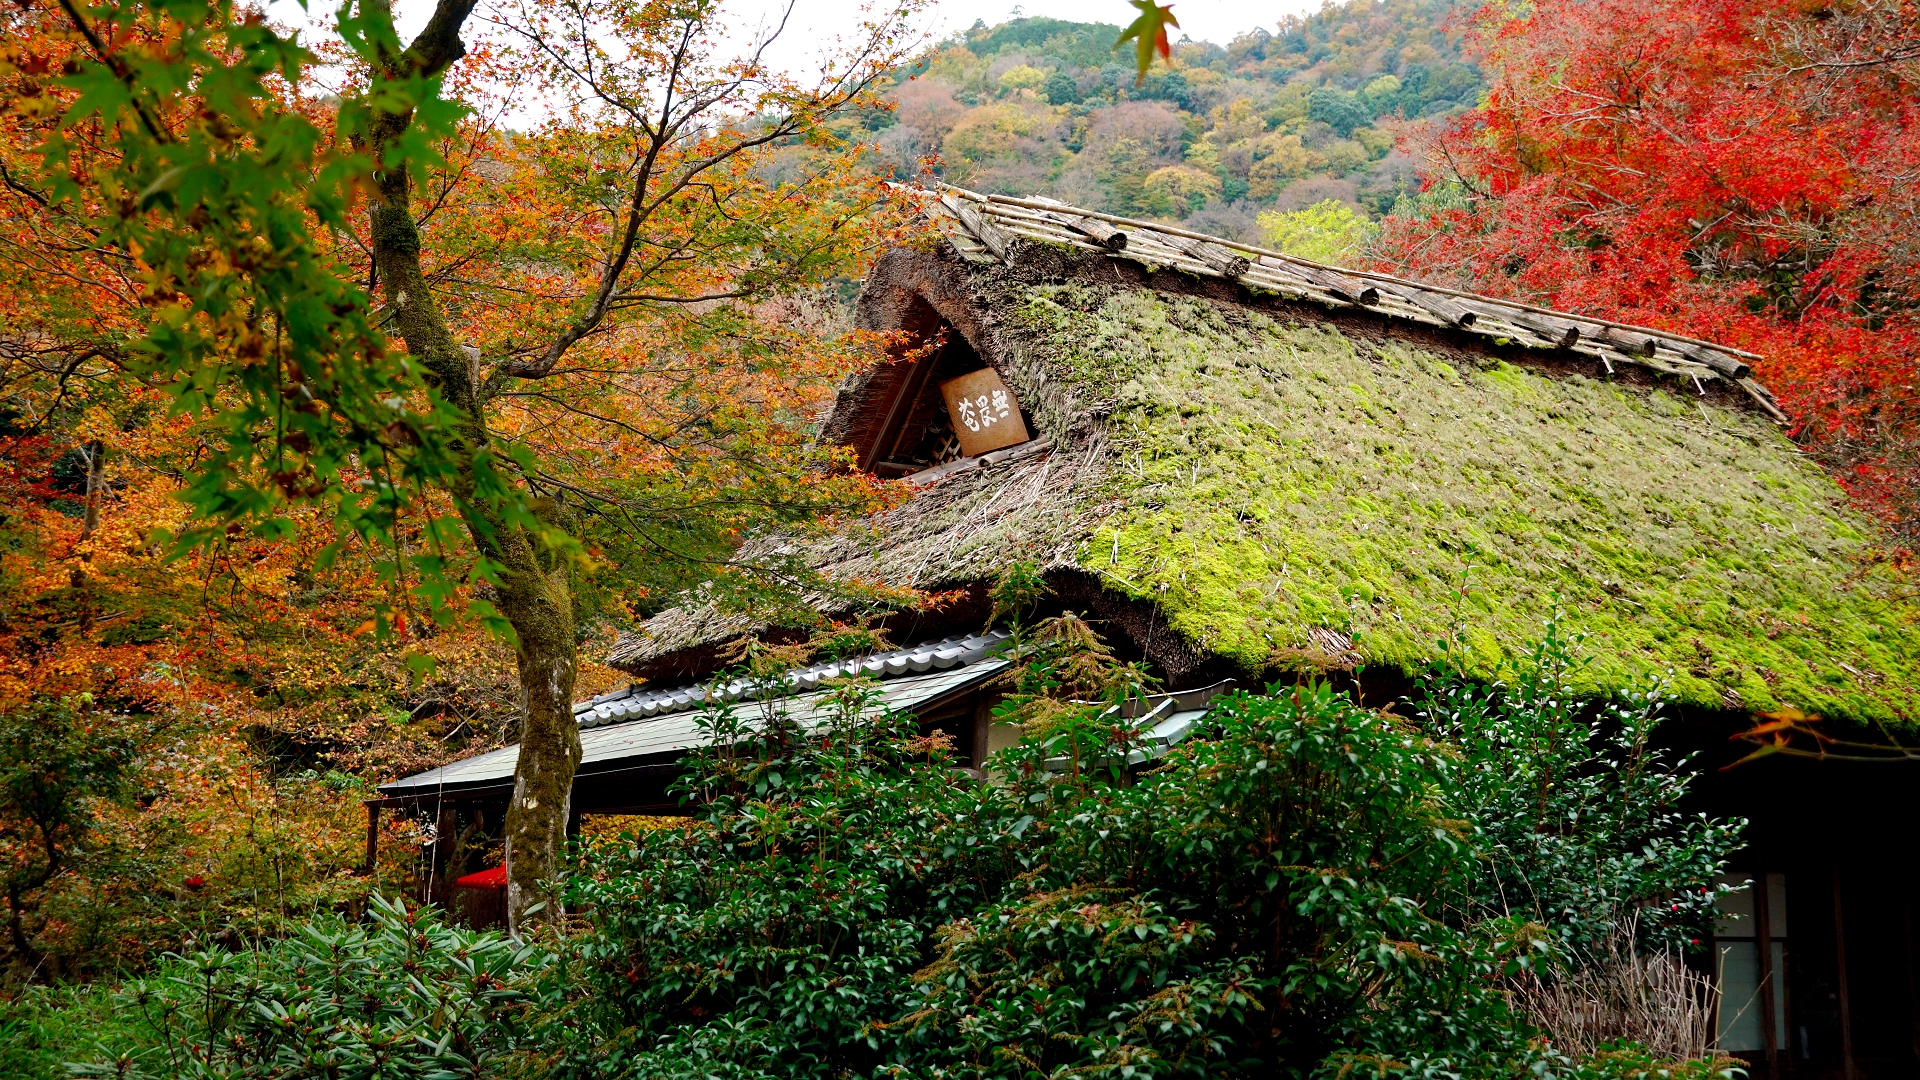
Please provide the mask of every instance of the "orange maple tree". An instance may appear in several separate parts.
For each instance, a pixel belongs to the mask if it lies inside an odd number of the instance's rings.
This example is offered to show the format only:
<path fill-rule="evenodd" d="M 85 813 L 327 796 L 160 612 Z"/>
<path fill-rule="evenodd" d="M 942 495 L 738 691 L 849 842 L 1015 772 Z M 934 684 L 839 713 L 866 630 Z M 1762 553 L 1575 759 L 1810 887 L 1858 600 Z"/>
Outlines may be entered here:
<path fill-rule="evenodd" d="M 499 16 L 505 58 L 531 75 L 557 115 L 550 123 L 488 154 L 493 190 L 470 184 L 470 199 L 415 189 L 410 169 L 376 168 L 366 245 L 386 318 L 451 418 L 445 430 L 465 454 L 435 486 L 453 499 L 515 647 L 523 705 L 515 783 L 505 820 L 510 925 L 558 904 L 553 889 L 580 745 L 572 710 L 582 610 L 575 579 L 593 560 L 575 541 L 594 537 L 642 562 L 744 589 L 763 617 L 798 584 L 840 590 L 794 561 L 747 567 L 732 554 L 750 527 L 803 529 L 884 503 L 886 489 L 845 466 L 844 453 L 813 446 L 793 419 L 829 385 L 820 377 L 881 359 L 884 343 L 869 334 L 824 335 L 794 314 L 793 301 L 826 283 L 895 233 L 884 185 L 863 147 L 830 126 L 857 110 L 878 107 L 877 79 L 901 60 L 907 7 L 889 9 L 809 85 L 770 71 L 757 51 L 733 60 L 713 55 L 714 3 L 551 0 Z M 382 36 L 366 66 L 372 83 L 394 86 L 443 71 L 467 51 L 459 36 L 472 4 L 443 0 L 412 45 Z M 406 153 L 426 114 L 369 94 L 369 119 L 354 142 L 379 163 Z M 356 10 L 391 35 L 384 7 L 364 4 Z M 474 207 L 462 228 L 458 202 Z"/>
<path fill-rule="evenodd" d="M 835 293 L 904 225 L 859 140 L 874 78 L 900 57 L 904 9 L 886 9 L 817 84 L 800 85 L 748 57 L 712 55 L 713 4 L 541 2 L 503 13 L 473 50 L 460 37 L 473 5 L 445 2 L 413 44 L 401 44 L 384 3 L 343 9 L 336 41 L 313 54 L 245 8 L 159 1 L 84 8 L 30 4 L 10 9 L 0 73 L 8 106 L 0 116 L 0 363 L 6 363 L 0 525 L 13 545 L 0 564 L 0 709 L 83 691 L 140 736 L 139 799 L 100 814 L 127 838 L 153 831 L 158 809 L 212 837 L 269 823 L 296 847 L 304 814 L 327 819 L 302 880 L 316 886 L 347 865 L 353 771 L 390 773 L 498 741 L 521 741 L 521 765 L 560 797 L 518 799 L 515 912 L 539 901 L 554 868 L 576 748 L 569 701 L 612 677 L 580 662 L 581 641 L 703 580 L 725 601 L 797 615 L 805 568 L 738 558 L 739 540 L 758 528 L 806 529 L 894 497 L 810 444 L 807 426 L 843 371 L 881 355 L 885 343 L 844 326 Z M 181 902 L 219 890 L 222 842 L 177 842 L 159 888 Z M 536 92 L 550 120 L 517 132 L 500 123 L 513 82 Z M 338 86 L 314 81 L 321 58 L 348 74 Z M 48 914 L 46 940 L 75 939 Z"/>
<path fill-rule="evenodd" d="M 191 935 L 248 930 L 319 906 L 350 902 L 369 886 L 401 884 L 400 848 L 374 880 L 348 875 L 361 850 L 358 770 L 416 766 L 463 742 L 457 719 L 438 715 L 396 725 L 395 708 L 434 698 L 432 683 L 413 687 L 396 649 L 352 632 L 384 590 L 362 557 L 316 574 L 312 555 L 328 540 L 324 530 L 303 527 L 291 541 L 241 537 L 219 548 L 171 558 L 151 537 L 188 513 L 177 497 L 180 472 L 195 450 L 194 424 L 166 414 L 148 391 L 120 395 L 96 366 L 50 379 L 15 356 L 0 361 L 8 391 L 0 427 L 0 734 L 0 772 L 24 774 L 60 793 L 62 746 L 43 728 L 50 703 L 71 701 L 87 747 L 124 746 L 134 758 L 116 785 L 83 792 L 82 827 L 43 832 L 12 798 L 0 813 L 0 884 L 5 884 L 6 954 L 26 971 L 73 977 L 136 962 Z M 485 685 L 464 653 L 479 648 L 496 667 L 505 659 L 475 628 L 442 634 L 427 646 L 449 661 L 437 680 Z M 484 727 L 469 743 L 498 739 L 501 721 L 463 700 Z"/>
<path fill-rule="evenodd" d="M 1424 139 L 1427 190 L 1387 219 L 1377 250 L 1382 266 L 1482 291 L 1717 339 L 1765 355 L 1755 369 L 1796 418 L 1805 441 L 1909 538 L 1920 529 L 1920 191 L 1920 7 L 1911 0 L 1814 0 L 1785 4 L 1746 0 L 1546 0 L 1521 8 L 1491 3 L 1471 19 L 1490 86 L 1485 102 Z"/>

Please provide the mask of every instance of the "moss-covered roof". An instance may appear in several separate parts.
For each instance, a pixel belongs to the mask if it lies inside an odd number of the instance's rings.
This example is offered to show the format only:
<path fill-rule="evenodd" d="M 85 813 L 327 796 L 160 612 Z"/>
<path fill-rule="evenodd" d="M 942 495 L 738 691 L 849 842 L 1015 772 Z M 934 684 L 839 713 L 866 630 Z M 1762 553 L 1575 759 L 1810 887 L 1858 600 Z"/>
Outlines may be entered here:
<path fill-rule="evenodd" d="M 1574 374 L 1549 374 L 1497 360 L 1477 364 L 1402 342 L 1360 340 L 1327 326 L 1301 325 L 1144 290 L 1106 290 L 1036 285 L 1011 317 L 1058 347 L 1057 361 L 1077 379 L 1113 382 L 1111 496 L 1120 506 L 1091 529 L 1077 562 L 1120 591 L 1154 600 L 1171 625 L 1204 648 L 1257 669 L 1277 646 L 1305 646 L 1309 627 L 1339 629 L 1369 661 L 1413 668 L 1433 657 L 1440 637 L 1464 632 L 1484 670 L 1535 636 L 1554 611 L 1590 640 L 1592 689 L 1606 692 L 1658 674 L 1686 701 L 1765 708 L 1783 705 L 1862 718 L 1914 716 L 1920 633 L 1912 606 L 1895 600 L 1897 584 L 1862 562 L 1875 532 L 1769 420 L 1741 407 Z"/>
<path fill-rule="evenodd" d="M 1004 260 L 964 263 L 951 248 L 889 255 L 869 284 L 862 318 L 884 329 L 891 311 L 925 299 L 1010 382 L 1052 448 L 939 478 L 900 508 L 814 551 L 814 561 L 836 572 L 934 588 L 984 578 L 1015 557 L 1098 582 L 1105 594 L 1147 606 L 1193 650 L 1257 673 L 1279 652 L 1348 640 L 1366 662 L 1416 670 L 1436 657 L 1440 638 L 1463 634 L 1475 675 L 1537 638 L 1550 615 L 1588 639 L 1588 690 L 1601 696 L 1659 676 L 1682 700 L 1709 707 L 1766 709 L 1786 705 L 1842 718 L 1906 721 L 1920 714 L 1920 611 L 1873 555 L 1879 533 L 1743 390 L 1644 372 L 1633 378 L 1565 350 L 1513 347 L 1444 330 L 1412 331 L 1377 313 L 1336 312 L 1166 270 L 1117 273 L 1112 261 L 1020 240 Z M 687 608 L 656 620 L 659 641 L 681 644 L 723 631 L 710 614 Z M 852 381 L 835 413 L 869 406 L 877 381 Z M 629 659 L 666 647 L 628 641 Z"/>

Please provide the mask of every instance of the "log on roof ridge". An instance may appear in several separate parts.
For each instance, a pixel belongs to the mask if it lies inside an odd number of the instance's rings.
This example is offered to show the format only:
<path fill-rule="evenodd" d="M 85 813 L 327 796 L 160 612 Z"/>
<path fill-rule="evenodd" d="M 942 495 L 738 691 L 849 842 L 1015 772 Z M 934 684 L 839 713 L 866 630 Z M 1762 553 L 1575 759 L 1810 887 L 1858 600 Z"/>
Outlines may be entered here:
<path fill-rule="evenodd" d="M 1392 317 L 1540 347 L 1555 347 L 1600 359 L 1610 375 L 1617 360 L 1667 375 L 1691 379 L 1703 393 L 1706 381 L 1725 382 L 1750 399 L 1768 417 L 1781 425 L 1790 422 L 1740 357 L 1754 355 L 1682 335 L 1498 299 L 1373 272 L 1342 270 L 1282 253 L 1173 226 L 1087 210 L 1053 200 L 989 195 L 941 183 L 935 190 L 899 184 L 895 187 L 930 200 L 923 210 L 958 227 L 943 229 L 965 259 L 1006 263 L 1011 256 L 1010 241 L 1015 237 L 1091 250 L 1151 267 L 1168 267 L 1193 275 L 1217 277 L 1293 298 L 1349 306 L 1367 306 Z M 1095 217 L 1134 228 L 1130 242 L 1118 244 L 1092 236 L 1084 226 Z M 1230 254 L 1235 250 L 1252 253 L 1250 261 Z"/>
<path fill-rule="evenodd" d="M 1291 254 L 1170 225 L 1101 212 L 1054 201 L 976 192 L 954 185 L 939 183 L 937 192 L 902 184 L 898 187 L 930 194 L 949 193 L 986 205 L 1000 204 L 1103 221 L 1192 240 L 1209 242 L 1308 268 L 1364 281 L 1381 282 L 1444 295 L 1452 298 L 1486 304 L 1688 344 L 1751 360 L 1764 359 L 1760 354 L 1678 332 L 1542 307 L 1525 302 L 1488 296 L 1375 271 L 1357 270 L 1315 262 Z"/>
<path fill-rule="evenodd" d="M 1220 248 L 1210 260 L 1201 249 L 1212 243 L 1182 239 L 1172 227 L 1155 226 L 1139 229 L 1127 245 L 1098 244 L 1087 234 L 1075 209 L 1050 202 L 1041 209 L 1002 198 L 973 197 L 985 215 L 950 193 L 939 195 L 940 215 L 959 227 L 948 231 L 949 240 L 968 261 L 1008 262 L 1011 236 L 1099 252 L 1150 267 L 1165 267 L 1200 276 L 1214 276 L 1287 297 L 1346 306 L 1368 306 L 1385 315 L 1412 322 L 1460 330 L 1480 336 L 1555 347 L 1599 359 L 1611 375 L 1616 360 L 1670 376 L 1689 378 L 1703 391 L 1705 380 L 1724 381 L 1743 393 L 1773 422 L 1790 423 L 1764 388 L 1748 377 L 1751 368 L 1731 356 L 1605 325 L 1605 321 L 1561 314 L 1536 315 L 1527 306 L 1473 296 L 1471 305 L 1454 300 L 1458 292 L 1413 284 L 1382 290 L 1316 264 L 1260 254 L 1244 268 L 1222 263 Z"/>

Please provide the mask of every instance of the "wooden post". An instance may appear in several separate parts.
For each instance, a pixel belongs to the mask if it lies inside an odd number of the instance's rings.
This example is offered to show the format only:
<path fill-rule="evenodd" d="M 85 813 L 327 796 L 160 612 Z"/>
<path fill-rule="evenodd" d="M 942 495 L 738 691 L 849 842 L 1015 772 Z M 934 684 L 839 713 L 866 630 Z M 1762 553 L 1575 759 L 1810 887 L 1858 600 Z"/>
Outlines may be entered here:
<path fill-rule="evenodd" d="M 435 839 L 428 871 L 428 883 L 422 901 L 445 904 L 451 897 L 451 876 L 448 861 L 456 831 L 457 816 L 454 804 L 443 800 L 440 805 L 436 817 Z"/>
<path fill-rule="evenodd" d="M 983 691 L 976 691 L 973 729 L 971 734 L 970 765 L 976 771 L 984 771 L 984 763 L 990 752 L 990 730 L 993 718 L 987 694 Z"/>
<path fill-rule="evenodd" d="M 1772 957 L 1770 893 L 1764 860 L 1758 860 L 1761 866 L 1756 873 L 1754 904 L 1756 927 L 1756 942 L 1759 953 L 1760 1005 L 1762 1012 L 1763 1046 L 1769 1080 L 1779 1080 L 1778 1056 L 1779 1052 Z"/>
<path fill-rule="evenodd" d="M 381 804 L 381 800 L 368 800 L 364 802 L 368 817 L 366 840 L 365 862 L 361 870 L 361 875 L 371 877 L 375 871 L 377 858 Z"/>
<path fill-rule="evenodd" d="M 1910 1025 L 1910 1046 L 1916 1065 L 1920 1065 L 1920 987 L 1916 987 L 1915 960 L 1912 893 L 1910 888 L 1902 892 L 1902 912 L 1905 943 L 1905 954 L 1906 986 L 1909 1003 Z M 1909 870 L 1909 885 L 1912 879 Z"/>
<path fill-rule="evenodd" d="M 1833 910 L 1836 942 L 1837 992 L 1839 1011 L 1843 1073 L 1844 1080 L 1856 1080 L 1851 1024 L 1846 942 L 1844 923 L 1841 870 L 1837 860 L 1832 867 Z"/>

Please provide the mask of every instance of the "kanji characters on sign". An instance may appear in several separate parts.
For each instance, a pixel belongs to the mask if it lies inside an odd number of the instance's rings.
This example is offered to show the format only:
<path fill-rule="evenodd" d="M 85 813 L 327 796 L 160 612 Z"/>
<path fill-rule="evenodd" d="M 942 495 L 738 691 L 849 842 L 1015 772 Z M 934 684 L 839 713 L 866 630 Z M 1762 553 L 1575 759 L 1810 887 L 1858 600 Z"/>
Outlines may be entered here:
<path fill-rule="evenodd" d="M 953 429 L 960 442 L 963 454 L 971 456 L 1028 441 L 1030 437 L 1014 394 L 993 368 L 983 368 L 940 384 Z"/>

